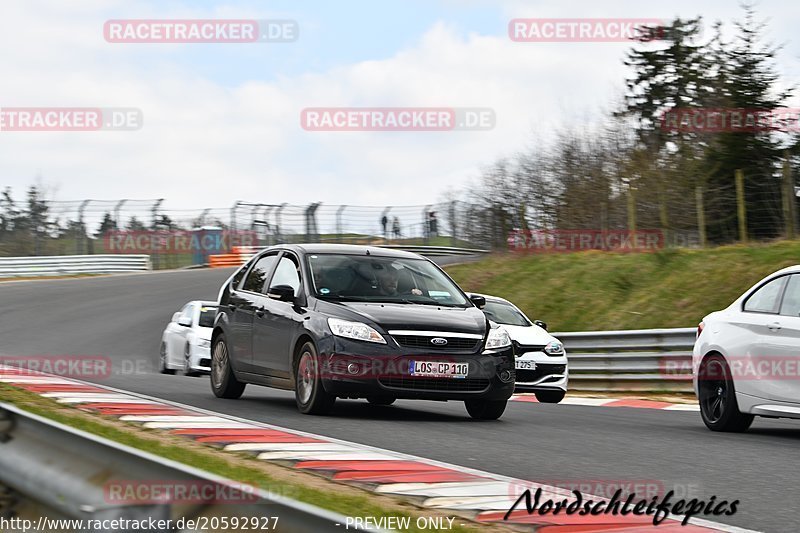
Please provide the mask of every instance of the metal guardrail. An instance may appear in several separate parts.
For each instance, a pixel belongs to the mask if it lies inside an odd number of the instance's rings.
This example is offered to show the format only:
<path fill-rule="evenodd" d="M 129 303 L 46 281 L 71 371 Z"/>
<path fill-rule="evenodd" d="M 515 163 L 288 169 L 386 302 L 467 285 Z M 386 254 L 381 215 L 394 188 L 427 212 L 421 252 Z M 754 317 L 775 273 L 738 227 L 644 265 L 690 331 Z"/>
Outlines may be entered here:
<path fill-rule="evenodd" d="M 13 405 L 0 403 L 0 486 L 5 485 L 38 505 L 39 512 L 46 509 L 48 518 L 62 518 L 90 520 L 173 520 L 204 517 L 279 517 L 271 531 L 300 533 L 341 532 L 346 521 L 344 516 L 281 495 L 278 487 L 275 491 L 249 486 L 241 502 L 227 502 L 195 503 L 143 500 L 133 505 L 110 498 L 108 487 L 117 482 L 126 484 L 138 480 L 144 485 L 156 483 L 210 486 L 220 488 L 209 491 L 213 494 L 231 494 L 234 489 L 244 492 L 243 484 L 88 433 L 27 412 Z M 348 526 L 359 531 L 377 531 L 358 527 Z"/>
<path fill-rule="evenodd" d="M 120 255 L 75 255 L 53 256 L 9 257 L 0 257 L 0 278 L 7 277 L 22 277 L 79 274 L 103 274 L 152 270 L 150 255 L 134 255 L 122 254 Z"/>
<path fill-rule="evenodd" d="M 552 333 L 563 342 L 568 355 L 571 390 L 590 391 L 688 392 L 692 392 L 692 353 L 696 332 L 694 328 Z"/>

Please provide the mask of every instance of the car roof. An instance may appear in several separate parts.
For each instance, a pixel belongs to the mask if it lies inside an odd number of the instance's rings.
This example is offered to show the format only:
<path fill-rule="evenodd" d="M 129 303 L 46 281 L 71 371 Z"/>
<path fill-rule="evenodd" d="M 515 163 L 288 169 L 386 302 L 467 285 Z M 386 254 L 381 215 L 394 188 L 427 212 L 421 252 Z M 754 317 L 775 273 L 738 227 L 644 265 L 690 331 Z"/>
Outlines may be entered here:
<path fill-rule="evenodd" d="M 472 292 L 471 294 L 478 296 L 484 297 L 488 302 L 503 303 L 508 303 L 506 304 L 515 305 L 511 302 L 503 298 L 496 296 Z"/>
<path fill-rule="evenodd" d="M 766 277 L 770 277 L 778 274 L 795 273 L 800 273 L 800 265 L 795 265 L 787 267 L 786 267 L 773 273 Z"/>
<path fill-rule="evenodd" d="M 377 246 L 356 245 L 325 243 L 312 243 L 308 244 L 287 244 L 270 247 L 269 250 L 281 249 L 292 250 L 298 253 L 308 254 L 318 253 L 322 254 L 327 253 L 336 254 L 359 255 L 367 255 L 367 251 L 372 256 L 393 258 L 422 259 L 420 255 L 402 250 L 390 249 Z"/>

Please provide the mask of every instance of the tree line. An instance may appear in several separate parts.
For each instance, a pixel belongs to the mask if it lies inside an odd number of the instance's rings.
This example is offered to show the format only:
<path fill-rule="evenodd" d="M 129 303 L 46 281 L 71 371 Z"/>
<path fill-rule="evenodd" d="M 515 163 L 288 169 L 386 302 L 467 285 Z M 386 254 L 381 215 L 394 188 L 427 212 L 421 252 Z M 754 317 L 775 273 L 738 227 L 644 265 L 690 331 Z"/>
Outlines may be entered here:
<path fill-rule="evenodd" d="M 706 39 L 702 18 L 675 19 L 665 26 L 647 28 L 622 59 L 628 71 L 624 95 L 606 112 L 601 126 L 567 129 L 557 132 L 553 138 L 501 159 L 481 171 L 479 179 L 460 196 L 481 208 L 483 228 L 471 224 L 472 231 L 480 232 L 491 227 L 495 244 L 500 245 L 509 229 L 662 229 L 665 233 L 692 232 L 702 244 L 716 244 L 749 239 L 761 240 L 794 235 L 797 220 L 794 189 L 798 158 L 797 122 L 776 122 L 769 126 L 749 128 L 692 127 L 691 117 L 714 110 L 755 110 L 768 116 L 785 109 L 794 87 L 785 87 L 774 62 L 779 48 L 764 42 L 764 26 L 751 3 L 743 5 L 742 19 L 733 23 L 732 38 L 725 39 L 726 27 L 721 21 L 713 24 Z"/>

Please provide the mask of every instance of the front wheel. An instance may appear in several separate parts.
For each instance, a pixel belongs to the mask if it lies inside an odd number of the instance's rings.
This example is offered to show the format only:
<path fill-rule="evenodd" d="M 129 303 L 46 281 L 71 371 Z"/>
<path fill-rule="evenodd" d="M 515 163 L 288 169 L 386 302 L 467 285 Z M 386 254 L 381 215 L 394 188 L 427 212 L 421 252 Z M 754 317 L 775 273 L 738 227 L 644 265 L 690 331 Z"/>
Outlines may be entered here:
<path fill-rule="evenodd" d="M 183 375 L 190 377 L 194 377 L 199 375 L 199 373 L 191 369 L 191 346 L 187 343 L 185 347 L 184 354 L 184 360 Z"/>
<path fill-rule="evenodd" d="M 296 403 L 299 411 L 304 414 L 324 415 L 330 413 L 334 405 L 336 397 L 328 394 L 323 387 L 319 371 L 318 356 L 314 345 L 310 342 L 306 342 L 301 348 L 295 363 L 295 389 Z"/>
<path fill-rule="evenodd" d="M 536 391 L 535 394 L 537 401 L 541 403 L 551 403 L 556 404 L 562 401 L 565 396 L 565 391 L 559 390 L 553 390 L 551 391 Z"/>
<path fill-rule="evenodd" d="M 159 366 L 159 372 L 162 374 L 175 374 L 175 370 L 171 369 L 167 366 L 167 348 L 166 343 L 162 342 L 160 347 Z"/>
<path fill-rule="evenodd" d="M 237 399 L 243 394 L 246 384 L 238 381 L 233 372 L 230 364 L 229 353 L 224 335 L 219 335 L 214 342 L 212 353 L 211 370 L 211 388 L 216 397 L 228 399 Z"/>
<path fill-rule="evenodd" d="M 482 420 L 495 420 L 500 418 L 506 408 L 507 402 L 506 400 L 483 401 L 479 400 L 467 400 L 465 402 L 466 410 L 472 418 Z"/>
<path fill-rule="evenodd" d="M 706 426 L 713 431 L 730 432 L 745 432 L 753 422 L 754 416 L 740 412 L 736 399 L 734 385 L 728 364 L 722 356 L 715 354 L 705 359 L 701 365 L 698 374 L 698 397 L 702 419 Z"/>

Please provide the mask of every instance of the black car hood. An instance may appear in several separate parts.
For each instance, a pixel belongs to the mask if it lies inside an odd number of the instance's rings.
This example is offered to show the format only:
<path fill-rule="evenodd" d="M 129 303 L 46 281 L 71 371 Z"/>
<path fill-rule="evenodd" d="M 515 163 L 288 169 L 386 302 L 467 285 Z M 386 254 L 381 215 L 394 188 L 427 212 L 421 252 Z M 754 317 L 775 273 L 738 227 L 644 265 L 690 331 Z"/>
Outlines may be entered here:
<path fill-rule="evenodd" d="M 487 328 L 487 319 L 481 310 L 475 307 L 460 308 L 413 304 L 334 302 L 319 301 L 318 310 L 327 314 L 349 320 L 363 320 L 364 318 L 386 330 L 396 329 L 471 333 L 484 335 Z"/>

